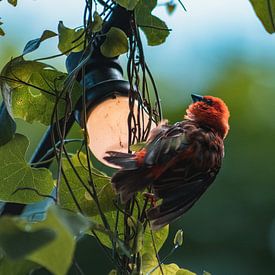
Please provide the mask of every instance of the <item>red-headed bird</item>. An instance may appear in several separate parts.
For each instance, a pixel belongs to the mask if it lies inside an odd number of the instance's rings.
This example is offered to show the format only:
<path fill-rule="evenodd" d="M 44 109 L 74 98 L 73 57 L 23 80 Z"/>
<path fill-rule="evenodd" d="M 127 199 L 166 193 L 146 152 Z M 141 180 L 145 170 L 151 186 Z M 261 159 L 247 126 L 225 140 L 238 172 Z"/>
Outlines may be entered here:
<path fill-rule="evenodd" d="M 221 99 L 211 96 L 203 96 L 192 94 L 193 103 L 188 107 L 183 121 L 170 125 L 166 123 L 162 123 L 151 131 L 150 135 L 145 147 L 133 154 L 129 154 L 109 151 L 105 159 L 110 162 L 123 168 L 113 175 L 112 180 L 112 184 L 116 192 L 120 194 L 121 201 L 126 202 L 131 198 L 135 192 L 144 190 L 147 187 L 151 187 L 152 193 L 157 199 L 162 199 L 162 203 L 151 208 L 147 211 L 147 216 L 151 223 L 152 228 L 156 230 L 168 224 L 177 219 L 193 206 L 214 180 L 221 166 L 224 153 L 224 140 L 229 130 L 228 120 L 230 115 L 227 106 Z"/>

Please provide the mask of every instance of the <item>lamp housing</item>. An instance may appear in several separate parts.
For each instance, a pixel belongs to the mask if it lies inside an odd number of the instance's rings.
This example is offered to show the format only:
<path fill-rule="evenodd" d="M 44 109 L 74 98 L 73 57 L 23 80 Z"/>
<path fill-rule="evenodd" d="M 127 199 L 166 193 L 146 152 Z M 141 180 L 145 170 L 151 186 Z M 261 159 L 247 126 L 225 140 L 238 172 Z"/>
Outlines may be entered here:
<path fill-rule="evenodd" d="M 116 58 L 112 59 L 100 58 L 88 62 L 85 68 L 85 74 L 80 82 L 85 88 L 85 101 L 81 97 L 75 107 L 75 118 L 82 128 L 86 126 L 89 137 L 89 147 L 94 156 L 101 162 L 108 166 L 115 167 L 103 159 L 107 151 L 128 152 L 128 146 L 129 128 L 128 124 L 129 106 L 129 98 L 130 86 L 129 82 L 123 79 L 123 72 Z M 78 64 L 81 53 L 76 53 L 70 55 L 67 59 L 67 67 L 68 71 L 74 69 Z M 138 101 L 136 100 L 134 107 L 134 115 L 137 120 L 138 112 Z M 144 119 L 144 123 L 149 123 L 149 116 L 145 114 Z"/>

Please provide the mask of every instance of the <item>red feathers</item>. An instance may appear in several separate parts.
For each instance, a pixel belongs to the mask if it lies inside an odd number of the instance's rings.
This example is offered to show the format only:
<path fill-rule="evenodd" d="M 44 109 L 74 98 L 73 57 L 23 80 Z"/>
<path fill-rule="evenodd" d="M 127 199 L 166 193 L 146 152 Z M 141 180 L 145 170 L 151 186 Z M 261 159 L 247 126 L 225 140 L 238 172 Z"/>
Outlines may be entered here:
<path fill-rule="evenodd" d="M 204 125 L 209 126 L 216 130 L 217 133 L 223 138 L 225 138 L 228 132 L 229 128 L 228 121 L 230 114 L 228 109 L 225 103 L 221 99 L 211 96 L 205 96 L 201 98 L 204 100 L 197 101 L 190 105 L 186 112 L 188 113 L 184 118 L 194 120 Z"/>
<path fill-rule="evenodd" d="M 229 114 L 228 108 L 221 99 L 210 96 L 206 96 L 192 95 L 194 103 L 188 107 L 184 120 L 173 125 L 161 124 L 156 128 L 151 131 L 151 135 L 145 147 L 134 154 L 127 154 L 115 152 L 106 152 L 110 155 L 105 157 L 106 160 L 123 168 L 113 175 L 112 180 L 112 184 L 114 188 L 120 195 L 122 202 L 128 201 L 136 191 L 141 191 L 150 186 L 154 195 L 163 201 L 160 205 L 153 207 L 147 211 L 147 216 L 151 223 L 153 229 L 157 229 L 177 219 L 189 209 L 200 197 L 206 190 L 214 180 L 220 168 L 224 152 L 223 145 L 223 140 L 227 135 L 229 128 L 228 122 Z"/>
<path fill-rule="evenodd" d="M 142 149 L 134 154 L 137 165 L 137 166 L 141 166 L 143 163 L 144 158 L 147 152 L 145 148 Z"/>

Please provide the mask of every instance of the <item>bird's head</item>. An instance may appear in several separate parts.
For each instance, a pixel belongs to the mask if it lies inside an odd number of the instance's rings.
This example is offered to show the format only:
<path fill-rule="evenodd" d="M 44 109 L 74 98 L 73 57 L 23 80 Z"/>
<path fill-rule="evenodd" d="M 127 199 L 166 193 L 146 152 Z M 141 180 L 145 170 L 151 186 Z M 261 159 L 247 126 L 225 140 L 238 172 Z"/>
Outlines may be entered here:
<path fill-rule="evenodd" d="M 202 96 L 194 94 L 191 95 L 193 103 L 189 105 L 185 118 L 188 119 L 193 120 L 197 122 L 203 126 L 209 127 L 213 129 L 223 138 L 225 138 L 229 130 L 229 126 L 228 121 L 230 114 L 227 105 L 219 98 L 211 96 Z"/>

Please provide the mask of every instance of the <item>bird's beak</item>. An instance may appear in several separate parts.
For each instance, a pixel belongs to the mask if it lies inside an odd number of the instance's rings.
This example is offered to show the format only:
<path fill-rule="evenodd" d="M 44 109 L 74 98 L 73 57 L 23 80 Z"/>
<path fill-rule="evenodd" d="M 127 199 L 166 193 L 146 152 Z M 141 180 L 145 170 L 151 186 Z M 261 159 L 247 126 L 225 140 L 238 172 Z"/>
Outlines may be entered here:
<path fill-rule="evenodd" d="M 191 95 L 193 102 L 194 103 L 199 101 L 203 101 L 203 96 L 195 94 L 191 94 Z"/>

